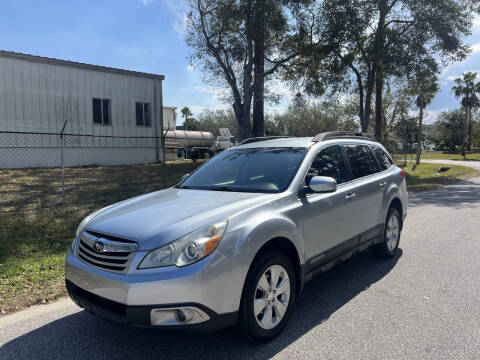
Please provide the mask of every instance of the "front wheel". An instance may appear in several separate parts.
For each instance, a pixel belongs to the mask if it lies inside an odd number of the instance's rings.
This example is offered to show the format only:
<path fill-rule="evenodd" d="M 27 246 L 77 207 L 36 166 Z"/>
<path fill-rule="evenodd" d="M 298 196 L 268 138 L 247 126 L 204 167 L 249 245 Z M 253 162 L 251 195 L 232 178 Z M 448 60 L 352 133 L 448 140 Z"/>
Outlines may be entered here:
<path fill-rule="evenodd" d="M 386 222 L 383 237 L 383 241 L 373 246 L 372 248 L 375 254 L 381 257 L 385 258 L 389 258 L 394 256 L 398 248 L 400 239 L 401 231 L 401 225 L 400 214 L 398 210 L 394 208 L 390 208 L 387 214 Z"/>
<path fill-rule="evenodd" d="M 245 337 L 251 340 L 262 342 L 268 341 L 277 335 L 285 326 L 293 307 L 296 293 L 296 280 L 292 264 L 286 256 L 280 253 L 272 252 L 262 256 L 254 263 L 252 268 L 248 275 L 242 297 L 240 312 L 240 325 L 242 333 Z"/>

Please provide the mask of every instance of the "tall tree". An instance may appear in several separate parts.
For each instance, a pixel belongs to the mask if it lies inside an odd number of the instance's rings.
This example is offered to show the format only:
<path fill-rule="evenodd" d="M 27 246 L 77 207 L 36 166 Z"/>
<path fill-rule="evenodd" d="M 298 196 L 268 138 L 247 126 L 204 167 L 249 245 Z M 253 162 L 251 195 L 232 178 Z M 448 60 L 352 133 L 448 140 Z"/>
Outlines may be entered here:
<path fill-rule="evenodd" d="M 457 78 L 454 80 L 456 85 L 452 86 L 452 90 L 456 98 L 462 98 L 461 103 L 465 111 L 465 117 L 463 123 L 463 138 L 461 150 L 463 156 L 465 157 L 465 151 L 466 149 L 470 150 L 471 142 L 471 122 L 472 108 L 478 105 L 480 101 L 476 94 L 480 92 L 480 82 L 475 82 L 477 74 L 473 72 L 465 72 L 462 78 Z"/>
<path fill-rule="evenodd" d="M 386 82 L 386 87 L 383 104 L 383 125 L 384 133 L 383 135 L 384 141 L 392 140 L 400 135 L 401 140 L 405 139 L 405 134 L 399 134 L 399 129 L 405 128 L 411 120 L 412 95 L 404 83 L 391 78 Z"/>
<path fill-rule="evenodd" d="M 462 142 L 462 126 L 464 119 L 461 109 L 452 111 L 447 111 L 440 113 L 434 125 L 434 132 L 432 138 L 435 143 L 437 148 L 442 148 L 446 147 L 452 151 L 456 149 L 457 146 L 461 146 Z"/>
<path fill-rule="evenodd" d="M 190 0 L 191 11 L 187 15 L 187 43 L 193 50 L 190 58 L 190 62 L 199 64 L 205 75 L 204 79 L 213 86 L 222 88 L 226 86 L 231 90 L 228 99 L 232 101 L 232 105 L 239 128 L 239 137 L 243 139 L 252 136 L 252 129 L 250 120 L 251 104 L 253 91 L 252 86 L 253 56 L 253 31 L 252 27 L 253 15 L 253 0 L 248 0 L 241 2 L 234 0 Z"/>
<path fill-rule="evenodd" d="M 302 13 L 312 0 L 190 0 L 191 11 L 187 15 L 187 44 L 193 49 L 189 61 L 199 64 L 205 75 L 205 80 L 215 87 L 228 88 L 229 94 L 224 99 L 231 102 L 239 127 L 239 138 L 243 139 L 253 135 L 262 137 L 264 130 L 263 112 L 265 95 L 265 82 L 272 78 L 278 71 L 287 66 L 301 53 L 303 48 L 317 45 L 316 39 L 304 37 L 301 33 Z M 254 98 L 253 111 L 253 130 L 251 122 L 252 98 Z"/>
<path fill-rule="evenodd" d="M 330 34 L 331 42 L 336 45 L 335 56 L 337 60 L 329 59 L 318 67 L 325 69 L 317 72 L 322 78 L 332 78 L 328 71 L 332 69 L 345 76 L 339 76 L 340 81 L 350 78 L 356 81 L 360 107 L 359 115 L 363 131 L 367 130 L 371 109 L 372 98 L 375 94 L 375 135 L 380 140 L 382 132 L 383 96 L 386 78 L 392 76 L 401 78 L 419 68 L 427 68 L 435 72 L 439 67 L 439 61 L 446 62 L 465 58 L 470 50 L 463 42 L 464 37 L 469 34 L 472 24 L 473 10 L 478 10 L 479 4 L 472 1 L 460 0 L 415 1 L 409 0 L 323 0 L 322 6 L 326 23 L 321 32 Z"/>
<path fill-rule="evenodd" d="M 266 0 L 255 0 L 254 21 L 254 79 L 253 102 L 253 137 L 259 137 L 264 136 L 264 94 L 265 72 L 265 26 L 266 4 Z"/>
<path fill-rule="evenodd" d="M 424 111 L 428 104 L 430 104 L 439 89 L 437 75 L 430 73 L 423 73 L 418 75 L 415 79 L 411 80 L 411 93 L 416 96 L 415 103 L 419 110 L 418 126 L 417 135 L 416 165 L 420 164 L 421 153 L 422 149 L 423 129 L 423 123 Z"/>

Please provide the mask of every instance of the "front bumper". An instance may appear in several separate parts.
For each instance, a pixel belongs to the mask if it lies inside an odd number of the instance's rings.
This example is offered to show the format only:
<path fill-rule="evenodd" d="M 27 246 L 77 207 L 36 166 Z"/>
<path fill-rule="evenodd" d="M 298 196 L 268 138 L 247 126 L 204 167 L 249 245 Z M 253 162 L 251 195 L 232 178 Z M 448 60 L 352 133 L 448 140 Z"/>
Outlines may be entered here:
<path fill-rule="evenodd" d="M 165 325 L 169 328 L 205 328 L 210 329 L 230 325 L 236 321 L 244 281 L 248 268 L 244 269 L 236 264 L 236 262 L 217 251 L 199 262 L 180 268 L 173 266 L 161 268 L 137 270 L 137 265 L 147 253 L 139 251 L 131 262 L 129 272 L 122 274 L 110 272 L 87 264 L 74 255 L 71 248 L 67 253 L 65 265 L 65 276 L 68 292 L 76 303 L 87 310 L 108 319 L 136 326 L 151 326 L 154 321 L 151 313 L 153 309 L 175 308 L 181 306 L 186 306 L 205 315 L 201 323 Z M 161 327 L 165 323 L 161 324 L 154 327 Z"/>
<path fill-rule="evenodd" d="M 106 320 L 122 324 L 138 327 L 149 327 L 159 329 L 178 330 L 187 330 L 203 332 L 210 332 L 236 324 L 238 320 L 238 312 L 219 315 L 212 310 L 200 304 L 193 303 L 171 304 L 140 306 L 128 306 L 99 296 L 84 290 L 70 281 L 66 280 L 65 282 L 68 294 L 75 303 L 89 312 Z M 184 307 L 192 307 L 200 309 L 208 315 L 209 320 L 201 323 L 170 326 L 153 326 L 151 323 L 151 316 L 152 310 L 170 308 L 181 308 Z"/>

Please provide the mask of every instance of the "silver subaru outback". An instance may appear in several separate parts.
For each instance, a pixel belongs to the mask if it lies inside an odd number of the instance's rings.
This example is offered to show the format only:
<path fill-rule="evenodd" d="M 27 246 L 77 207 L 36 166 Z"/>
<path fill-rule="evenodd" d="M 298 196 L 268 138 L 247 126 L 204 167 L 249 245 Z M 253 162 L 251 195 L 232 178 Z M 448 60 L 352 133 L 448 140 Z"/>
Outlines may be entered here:
<path fill-rule="evenodd" d="M 295 299 L 310 279 L 357 252 L 369 248 L 381 257 L 390 258 L 396 254 L 407 209 L 408 197 L 404 172 L 396 166 L 383 146 L 360 134 L 334 132 L 320 134 L 313 138 L 256 138 L 248 140 L 215 156 L 173 187 L 134 198 L 106 207 L 85 218 L 78 228 L 75 239 L 66 256 L 66 286 L 71 297 L 78 305 L 99 316 L 131 325 L 173 329 L 213 330 L 238 323 L 243 334 L 252 340 L 265 341 L 275 336 L 284 328 L 293 309 Z"/>

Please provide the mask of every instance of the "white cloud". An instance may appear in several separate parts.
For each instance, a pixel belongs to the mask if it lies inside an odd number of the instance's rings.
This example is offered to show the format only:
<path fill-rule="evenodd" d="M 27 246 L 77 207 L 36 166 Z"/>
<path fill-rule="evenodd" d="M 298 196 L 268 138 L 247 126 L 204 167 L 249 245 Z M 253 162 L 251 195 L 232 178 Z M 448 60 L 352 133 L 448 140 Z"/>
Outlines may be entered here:
<path fill-rule="evenodd" d="M 445 78 L 450 81 L 454 81 L 455 79 L 460 78 L 463 76 L 463 73 L 459 73 L 455 75 L 449 75 L 449 76 Z M 469 72 L 473 72 L 477 73 L 477 76 L 480 75 L 480 70 L 466 70 Z"/>
<path fill-rule="evenodd" d="M 185 37 L 185 32 L 187 16 L 188 5 L 186 0 L 163 0 L 164 5 L 172 12 L 174 16 L 174 20 L 173 27 L 174 29 L 182 38 Z M 151 1 L 153 0 L 146 0 Z"/>
<path fill-rule="evenodd" d="M 145 6 L 147 6 L 153 2 L 155 0 L 141 0 L 142 4 Z"/>
<path fill-rule="evenodd" d="M 480 15 L 476 14 L 475 15 L 473 21 L 473 30 L 477 30 L 480 29 Z"/>
<path fill-rule="evenodd" d="M 472 54 L 476 53 L 480 51 L 480 42 L 475 44 L 474 44 L 471 46 L 472 50 Z"/>
<path fill-rule="evenodd" d="M 441 108 L 439 109 L 433 110 L 429 110 L 425 111 L 424 119 L 424 123 L 427 124 L 431 124 L 436 121 L 437 118 L 440 113 L 448 110 L 448 108 Z M 418 116 L 418 111 L 416 115 Z"/>

